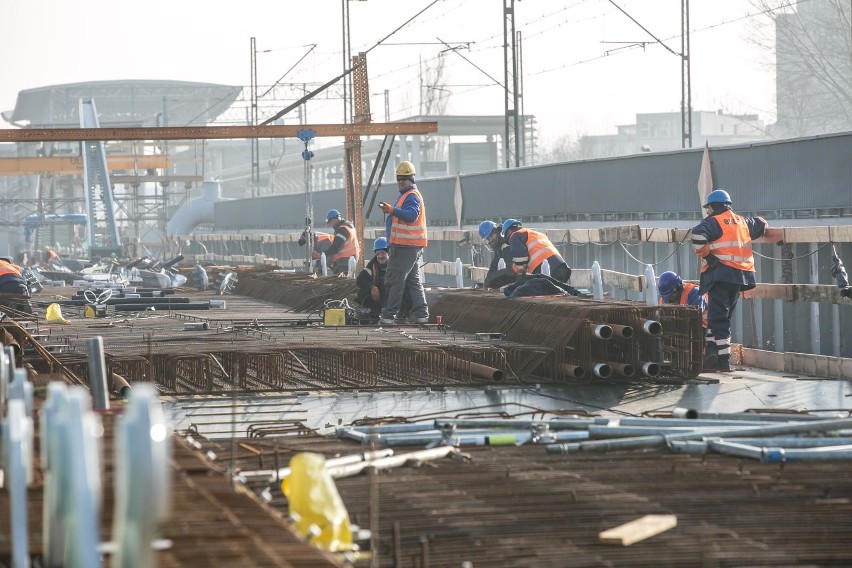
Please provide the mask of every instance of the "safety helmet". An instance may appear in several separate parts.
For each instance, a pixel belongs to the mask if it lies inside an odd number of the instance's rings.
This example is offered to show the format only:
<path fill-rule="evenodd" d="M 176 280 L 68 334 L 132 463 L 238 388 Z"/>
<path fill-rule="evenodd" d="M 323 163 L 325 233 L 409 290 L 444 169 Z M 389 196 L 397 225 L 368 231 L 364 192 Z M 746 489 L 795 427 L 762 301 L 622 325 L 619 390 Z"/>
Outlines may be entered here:
<path fill-rule="evenodd" d="M 712 204 L 717 203 L 730 205 L 732 203 L 731 198 L 727 191 L 720 189 L 718 189 L 711 192 L 707 197 L 707 201 L 703 207 L 708 207 Z"/>
<path fill-rule="evenodd" d="M 10 264 L 14 264 L 13 258 L 5 256 L 4 257 L 0 257 L 0 261 L 2 261 L 6 262 Z"/>
<path fill-rule="evenodd" d="M 380 250 L 389 250 L 388 240 L 384 237 L 380 237 L 375 240 L 373 248 L 373 252 Z"/>
<path fill-rule="evenodd" d="M 658 280 L 657 290 L 660 297 L 666 298 L 679 288 L 684 285 L 680 276 L 674 272 L 670 271 L 666 271 L 661 274 Z"/>
<path fill-rule="evenodd" d="M 402 161 L 397 165 L 395 173 L 397 177 L 401 177 L 414 176 L 416 172 L 414 165 L 410 161 Z"/>
<path fill-rule="evenodd" d="M 501 236 L 505 237 L 507 234 L 510 228 L 515 227 L 521 227 L 522 223 L 515 219 L 510 218 L 505 220 L 502 225 Z"/>
<path fill-rule="evenodd" d="M 45 251 L 49 251 L 50 250 L 50 246 L 49 245 L 45 245 L 44 248 Z"/>
<path fill-rule="evenodd" d="M 486 240 L 497 226 L 497 224 L 490 220 L 484 220 L 479 226 L 478 232 L 482 240 Z"/>
<path fill-rule="evenodd" d="M 340 218 L 340 213 L 337 209 L 332 209 L 327 212 L 326 217 L 326 221 L 329 221 L 333 219 Z"/>

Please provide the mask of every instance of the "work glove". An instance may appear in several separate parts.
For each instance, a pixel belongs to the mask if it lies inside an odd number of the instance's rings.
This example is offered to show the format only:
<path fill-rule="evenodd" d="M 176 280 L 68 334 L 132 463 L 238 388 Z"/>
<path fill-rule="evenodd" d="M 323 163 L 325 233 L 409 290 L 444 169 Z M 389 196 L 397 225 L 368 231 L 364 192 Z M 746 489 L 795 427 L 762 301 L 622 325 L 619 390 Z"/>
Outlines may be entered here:
<path fill-rule="evenodd" d="M 382 202 L 378 205 L 383 212 L 384 213 L 389 215 L 393 213 L 394 209 L 393 205 L 386 203 Z"/>
<path fill-rule="evenodd" d="M 375 302 L 379 302 L 381 297 L 379 288 L 377 286 L 373 286 L 370 293 L 371 299 Z"/>

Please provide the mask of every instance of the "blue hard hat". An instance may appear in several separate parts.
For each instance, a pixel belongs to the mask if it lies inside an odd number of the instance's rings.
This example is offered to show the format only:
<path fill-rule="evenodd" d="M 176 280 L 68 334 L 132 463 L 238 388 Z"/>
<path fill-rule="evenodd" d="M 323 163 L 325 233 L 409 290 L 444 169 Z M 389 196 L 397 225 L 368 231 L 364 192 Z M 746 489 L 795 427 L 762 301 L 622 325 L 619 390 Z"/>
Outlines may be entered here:
<path fill-rule="evenodd" d="M 375 240 L 373 248 L 373 252 L 380 250 L 389 250 L 388 240 L 384 237 L 380 237 Z"/>
<path fill-rule="evenodd" d="M 522 223 L 515 219 L 510 218 L 505 220 L 502 225 L 501 236 L 505 237 L 509 229 L 514 226 L 521 227 Z"/>
<path fill-rule="evenodd" d="M 479 226 L 478 232 L 480 237 L 484 240 L 488 238 L 496 227 L 498 227 L 496 223 L 490 220 L 484 220 Z"/>
<path fill-rule="evenodd" d="M 683 283 L 681 277 L 674 272 L 670 271 L 666 271 L 661 274 L 658 280 L 657 289 L 659 296 L 665 298 L 672 294 L 678 287 L 682 287 Z"/>
<path fill-rule="evenodd" d="M 326 217 L 326 221 L 328 221 L 333 219 L 340 218 L 340 213 L 337 209 L 332 209 L 327 212 Z"/>
<path fill-rule="evenodd" d="M 703 207 L 707 207 L 714 203 L 731 204 L 732 202 L 730 195 L 726 191 L 721 189 L 718 189 L 711 192 L 707 197 L 707 201 Z"/>

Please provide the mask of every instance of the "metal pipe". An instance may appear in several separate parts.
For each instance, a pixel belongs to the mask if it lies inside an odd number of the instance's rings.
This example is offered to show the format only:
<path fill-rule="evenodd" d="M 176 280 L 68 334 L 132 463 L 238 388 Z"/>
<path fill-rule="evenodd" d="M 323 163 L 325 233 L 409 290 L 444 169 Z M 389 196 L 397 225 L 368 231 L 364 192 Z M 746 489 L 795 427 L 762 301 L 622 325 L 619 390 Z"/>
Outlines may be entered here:
<path fill-rule="evenodd" d="M 612 377 L 612 367 L 605 363 L 598 363 L 593 365 L 593 370 L 594 374 L 598 377 L 606 379 Z"/>
<path fill-rule="evenodd" d="M 809 422 L 752 427 L 731 430 L 722 428 L 665 435 L 644 436 L 612 440 L 604 440 L 576 443 L 548 445 L 547 449 L 548 453 L 570 453 L 580 451 L 601 451 L 657 447 L 666 445 L 673 441 L 695 440 L 707 437 L 719 436 L 733 437 L 738 435 L 749 436 L 788 434 L 802 434 L 810 432 L 825 432 L 845 429 L 852 427 L 852 418 L 835 420 L 825 420 Z"/>
<path fill-rule="evenodd" d="M 576 378 L 584 378 L 586 374 L 585 368 L 581 366 L 569 364 L 562 364 L 562 369 L 565 376 Z"/>
<path fill-rule="evenodd" d="M 649 426 L 619 426 L 597 425 L 590 425 L 588 429 L 591 438 L 601 439 L 614 438 L 623 438 L 640 436 L 655 435 L 665 436 L 674 433 L 701 432 L 702 428 L 698 427 L 678 426 L 661 426 L 657 427 Z M 707 426 L 702 429 L 708 431 L 713 430 L 718 431 L 726 427 L 715 427 Z M 732 430 L 738 426 L 727 426 L 728 429 Z"/>
<path fill-rule="evenodd" d="M 664 428 L 669 426 L 694 428 L 707 427 L 742 426 L 752 424 L 756 426 L 765 424 L 757 420 L 752 422 L 731 420 L 697 420 L 669 418 L 654 418 L 632 417 L 606 418 L 600 417 L 594 419 L 594 424 L 598 425 L 617 426 L 639 426 L 659 428 Z"/>
<path fill-rule="evenodd" d="M 662 334 L 662 326 L 660 322 L 654 320 L 642 319 L 640 321 L 643 332 L 649 335 L 653 336 L 657 336 Z"/>
<path fill-rule="evenodd" d="M 548 421 L 536 420 L 514 419 L 483 419 L 479 420 L 471 419 L 436 419 L 434 423 L 436 429 L 442 429 L 447 426 L 455 426 L 458 428 L 515 428 L 528 429 L 538 425 L 547 425 L 551 430 L 560 429 L 584 429 L 594 422 L 588 418 L 561 418 Z"/>
<path fill-rule="evenodd" d="M 614 373 L 619 376 L 626 377 L 633 377 L 635 374 L 635 368 L 633 365 L 625 363 L 606 363 L 611 366 Z"/>
<path fill-rule="evenodd" d="M 613 328 L 606 324 L 595 324 L 590 324 L 594 336 L 600 339 L 606 340 L 610 339 L 613 335 Z"/>
<path fill-rule="evenodd" d="M 652 362 L 641 362 L 640 367 L 642 374 L 649 377 L 655 377 L 659 375 L 661 370 L 659 364 Z"/>
<path fill-rule="evenodd" d="M 207 310 L 211 309 L 211 302 L 205 302 L 201 303 L 160 304 L 116 304 L 113 307 L 116 312 L 143 311 L 151 310 L 173 311 L 188 311 Z"/>
<path fill-rule="evenodd" d="M 91 390 L 92 404 L 93 410 L 109 410 L 110 406 L 109 402 L 107 385 L 106 368 L 103 349 L 103 340 L 101 336 L 97 336 L 87 340 L 88 354 L 88 373 Z"/>
<path fill-rule="evenodd" d="M 618 337 L 627 338 L 632 338 L 634 334 L 633 326 L 613 324 L 608 324 L 612 329 L 614 335 Z"/>
<path fill-rule="evenodd" d="M 118 374 L 113 372 L 111 373 L 112 387 L 112 392 L 118 392 L 122 397 L 126 398 L 129 396 L 131 388 L 129 382 L 125 378 Z"/>
<path fill-rule="evenodd" d="M 762 413 L 752 413 L 748 412 L 738 413 L 719 413 L 701 412 L 695 409 L 690 409 L 677 407 L 671 411 L 674 418 L 700 419 L 723 420 L 743 420 L 761 422 L 771 422 L 794 421 L 800 422 L 826 420 L 827 417 L 810 414 L 786 413 L 776 413 L 772 412 Z"/>
<path fill-rule="evenodd" d="M 502 381 L 504 378 L 504 372 L 498 369 L 484 365 L 463 360 L 452 356 L 447 356 L 448 367 L 452 369 L 464 372 L 468 372 L 474 376 L 488 380 L 497 381 Z"/>

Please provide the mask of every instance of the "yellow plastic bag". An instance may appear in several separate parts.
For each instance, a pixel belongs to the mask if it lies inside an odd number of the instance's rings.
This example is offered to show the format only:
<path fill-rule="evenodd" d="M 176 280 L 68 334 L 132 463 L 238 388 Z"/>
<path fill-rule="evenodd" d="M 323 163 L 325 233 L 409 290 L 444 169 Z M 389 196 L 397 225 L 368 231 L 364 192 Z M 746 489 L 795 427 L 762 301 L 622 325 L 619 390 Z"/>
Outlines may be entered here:
<path fill-rule="evenodd" d="M 62 315 L 60 306 L 57 302 L 49 305 L 46 311 L 45 315 L 47 323 L 70 324 L 68 320 L 64 319 Z"/>
<path fill-rule="evenodd" d="M 296 521 L 296 527 L 300 534 L 317 547 L 330 551 L 352 550 L 352 536 L 348 513 L 337 490 L 333 479 L 326 469 L 324 457 L 314 453 L 304 452 L 295 455 L 290 461 L 291 474 L 281 482 L 281 489 L 288 500 L 290 513 Z"/>

